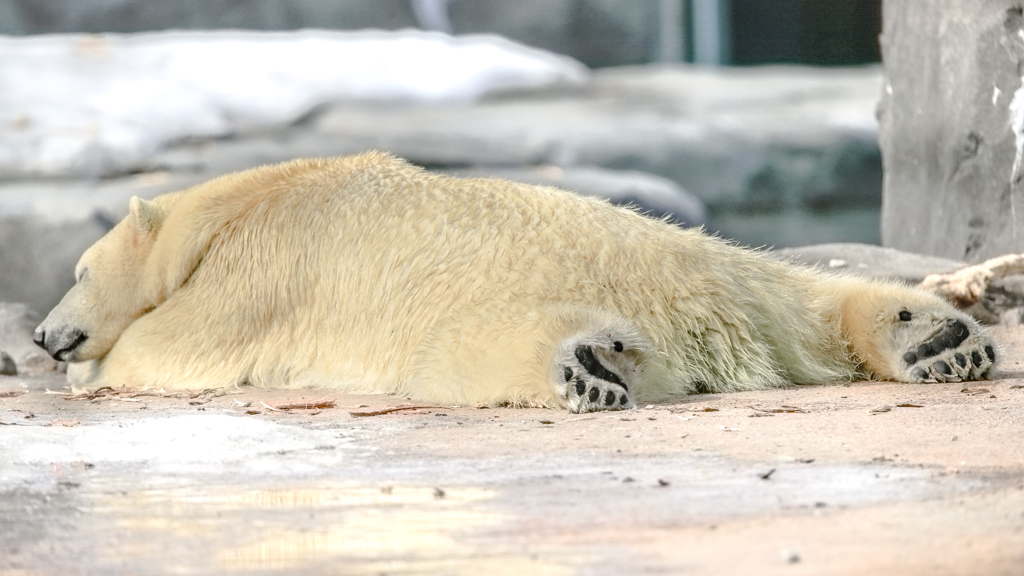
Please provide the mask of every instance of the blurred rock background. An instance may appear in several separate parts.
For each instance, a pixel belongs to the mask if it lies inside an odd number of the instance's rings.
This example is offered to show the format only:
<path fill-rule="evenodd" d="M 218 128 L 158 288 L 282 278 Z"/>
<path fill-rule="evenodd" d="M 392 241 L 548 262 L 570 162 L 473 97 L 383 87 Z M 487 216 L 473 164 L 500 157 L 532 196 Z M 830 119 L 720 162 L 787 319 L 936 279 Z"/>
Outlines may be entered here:
<path fill-rule="evenodd" d="M 881 27 L 880 0 L 518 0 L 351 0 L 335 2 L 320 0 L 0 0 L 0 79 L 0 301 L 21 301 L 45 312 L 71 284 L 73 264 L 84 249 L 126 213 L 129 196 L 151 197 L 231 171 L 300 156 L 354 153 L 369 148 L 386 149 L 433 170 L 462 175 L 494 175 L 559 186 L 637 206 L 685 225 L 700 225 L 746 245 L 784 247 L 826 242 L 878 243 L 882 185 L 876 106 L 883 86 L 877 37 Z M 402 67 L 375 65 L 370 72 L 356 70 L 351 52 L 309 70 L 280 71 L 260 47 L 233 57 L 222 49 L 228 41 L 262 42 L 240 32 L 148 33 L 171 29 L 277 31 L 260 38 L 305 62 L 299 46 L 311 37 L 306 28 L 340 31 L 430 29 L 455 35 L 393 32 L 393 41 L 413 37 L 449 47 L 498 44 L 503 54 L 524 58 L 526 74 L 498 80 L 468 66 L 477 56 L 438 56 L 439 66 L 467 72 L 444 95 L 344 90 L 349 73 L 354 84 L 379 82 Z M 170 82 L 172 90 L 122 100 L 98 98 L 100 79 Z M 234 96 L 211 90 L 209 78 L 189 87 L 184 71 L 204 61 L 219 62 L 223 84 L 238 88 Z M 282 110 L 245 108 L 277 83 L 310 88 L 270 97 Z M 185 48 L 172 47 L 156 60 L 132 56 L 165 42 L 201 43 L 191 61 Z M 197 94 L 191 113 L 175 121 L 175 107 Z M 385 57 L 418 66 L 418 49 Z M 481 39 L 477 34 L 497 34 L 515 42 Z M 194 127 L 195 118 L 205 114 L 214 120 Z M 135 94 L 123 85 L 109 94 Z"/>

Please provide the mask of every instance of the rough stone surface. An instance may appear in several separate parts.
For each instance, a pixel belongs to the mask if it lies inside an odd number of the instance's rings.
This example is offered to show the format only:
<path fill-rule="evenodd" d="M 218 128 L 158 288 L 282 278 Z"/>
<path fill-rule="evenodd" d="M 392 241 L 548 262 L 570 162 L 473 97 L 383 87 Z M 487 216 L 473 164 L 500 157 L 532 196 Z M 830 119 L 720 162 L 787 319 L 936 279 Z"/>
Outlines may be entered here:
<path fill-rule="evenodd" d="M 1020 71 L 1024 65 L 1024 15 L 1019 1 L 963 2 L 959 0 L 929 0 L 924 2 L 884 1 L 882 47 L 886 83 L 880 106 L 880 139 L 886 171 L 882 221 L 882 243 L 893 248 L 975 262 L 1007 253 L 1024 252 L 1024 188 L 1020 182 L 1024 171 L 1024 88 Z"/>
<path fill-rule="evenodd" d="M 203 140 L 190 138 L 145 158 L 148 172 L 96 180 L 39 178 L 0 181 L 0 300 L 24 301 L 43 313 L 52 308 L 72 283 L 74 264 L 83 251 L 124 215 L 131 195 L 147 198 L 186 187 L 232 171 L 303 156 L 352 154 L 374 147 L 393 151 L 437 171 L 466 170 L 518 177 L 636 203 L 655 214 L 688 210 L 687 222 L 704 222 L 698 203 L 677 197 L 680 186 L 708 207 L 709 228 L 748 245 L 798 245 L 837 239 L 877 243 L 877 210 L 881 184 L 872 108 L 880 77 L 880 69 L 818 70 L 795 67 L 773 67 L 751 70 L 645 67 L 597 71 L 585 86 L 509 93 L 474 104 L 425 105 L 421 103 L 340 102 L 295 124 L 243 130 L 230 137 Z M 113 166 L 102 154 L 94 158 L 100 165 Z"/>
<path fill-rule="evenodd" d="M 53 370 L 58 367 L 58 363 L 45 354 L 33 341 L 33 333 L 35 328 L 41 320 L 40 316 L 26 304 L 0 301 L 0 350 L 2 354 L 11 360 L 11 366 L 15 365 L 24 371 L 33 372 Z M 6 365 L 6 360 L 0 362 Z"/>
<path fill-rule="evenodd" d="M 823 269 L 869 277 L 897 280 L 914 285 L 920 284 L 927 276 L 950 274 L 968 266 L 966 262 L 900 251 L 892 248 L 852 243 L 832 243 L 775 250 L 767 253 L 782 259 Z M 992 277 L 983 290 L 980 300 L 972 304 L 965 304 L 948 293 L 925 286 L 959 306 L 980 321 L 989 324 L 1012 324 L 1011 320 L 1024 306 L 1024 274 L 1009 274 Z"/>
<path fill-rule="evenodd" d="M 0 300 L 27 302 L 33 309 L 49 311 L 74 283 L 74 267 L 83 252 L 107 231 L 106 223 L 88 216 L 80 220 L 60 223 L 36 219 L 10 218 L 0 217 Z"/>
<path fill-rule="evenodd" d="M 994 322 L 996 317 L 1001 322 L 1008 322 L 1010 318 L 1021 318 L 1021 314 L 1024 313 L 1024 275 L 1009 275 L 994 281 L 989 287 L 980 303 L 982 308 L 991 314 L 989 321 Z"/>
<path fill-rule="evenodd" d="M 97 37 L 69 36 L 0 40 L 0 79 L 13 89 L 0 92 L 0 97 L 0 171 L 3 178 L 106 176 L 163 169 L 220 173 L 310 154 L 346 154 L 379 147 L 431 168 L 552 164 L 641 171 L 669 178 L 702 200 L 712 212 L 823 212 L 880 205 L 881 168 L 874 108 L 881 80 L 879 67 L 837 70 L 779 66 L 750 69 L 717 69 L 688 66 L 612 68 L 589 75 L 573 60 L 497 39 L 457 38 L 425 33 L 190 33 Z M 360 47 L 404 63 L 410 53 L 420 57 L 395 70 L 344 56 Z M 256 64 L 236 69 L 230 63 L 239 55 L 270 50 L 274 57 L 248 59 Z M 345 68 L 323 75 L 324 57 L 348 62 Z M 435 78 L 434 68 L 461 71 Z M 302 56 L 312 50 L 320 60 Z M 306 62 L 300 69 L 287 63 Z"/>
<path fill-rule="evenodd" d="M 152 163 L 174 170 L 211 170 L 217 172 L 247 167 L 255 156 L 266 161 L 289 158 L 297 151 L 320 150 L 322 154 L 343 154 L 373 148 L 389 151 L 422 165 L 437 168 L 550 164 L 561 167 L 580 165 L 647 172 L 671 179 L 703 201 L 711 211 L 773 211 L 798 210 L 820 213 L 852 207 L 878 207 L 881 195 L 881 172 L 874 107 L 881 80 L 878 67 L 826 71 L 784 66 L 733 70 L 682 66 L 609 69 L 594 72 L 588 85 L 577 90 L 539 91 L 488 99 L 475 105 L 400 105 L 348 102 L 335 104 L 305 124 L 287 132 L 176 147 L 155 157 Z"/>
<path fill-rule="evenodd" d="M 0 301 L 25 302 L 31 309 L 46 313 L 57 303 L 74 283 L 74 268 L 82 253 L 126 215 L 130 198 L 135 195 L 149 200 L 160 194 L 183 189 L 211 178 L 219 174 L 158 172 L 108 180 L 36 181 L 0 182 Z"/>
<path fill-rule="evenodd" d="M 779 249 L 768 253 L 786 260 L 827 270 L 841 271 L 867 277 L 899 280 L 912 284 L 919 284 L 927 275 L 950 273 L 966 266 L 965 262 L 911 253 L 889 248 L 871 245 L 851 243 L 831 243 L 825 244 Z"/>
<path fill-rule="evenodd" d="M 17 367 L 14 360 L 7 352 L 0 350 L 0 376 L 13 376 L 18 374 Z"/>

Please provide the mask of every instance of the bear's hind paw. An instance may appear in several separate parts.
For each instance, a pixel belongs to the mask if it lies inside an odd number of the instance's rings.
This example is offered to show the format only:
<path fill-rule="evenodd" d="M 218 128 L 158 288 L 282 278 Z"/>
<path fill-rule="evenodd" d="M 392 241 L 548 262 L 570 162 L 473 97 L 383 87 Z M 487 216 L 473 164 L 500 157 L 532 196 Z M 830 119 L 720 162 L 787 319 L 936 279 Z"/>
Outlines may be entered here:
<path fill-rule="evenodd" d="M 976 327 L 973 332 L 965 322 L 959 319 L 949 318 L 938 332 L 916 346 L 906 350 L 902 357 L 904 367 L 903 374 L 908 382 L 959 382 L 986 378 L 995 365 L 996 355 L 993 344 Z"/>
<path fill-rule="evenodd" d="M 582 344 L 576 346 L 571 355 L 566 355 L 559 364 L 561 378 L 557 388 L 561 397 L 566 400 L 570 412 L 579 413 L 603 410 L 619 410 L 633 407 L 634 401 L 628 385 L 621 374 L 614 371 L 614 364 L 607 362 L 612 368 L 605 365 L 599 357 L 624 353 L 622 342 L 615 341 L 611 348 L 606 349 L 598 348 L 596 352 L 594 346 Z"/>

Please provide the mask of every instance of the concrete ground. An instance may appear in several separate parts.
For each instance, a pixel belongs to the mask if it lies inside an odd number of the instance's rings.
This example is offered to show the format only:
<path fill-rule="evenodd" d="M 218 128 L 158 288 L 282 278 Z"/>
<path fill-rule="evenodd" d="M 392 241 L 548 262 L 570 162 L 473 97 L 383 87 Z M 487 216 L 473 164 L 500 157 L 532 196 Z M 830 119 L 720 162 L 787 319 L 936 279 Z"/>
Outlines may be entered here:
<path fill-rule="evenodd" d="M 994 328 L 1004 359 L 994 380 L 968 384 L 916 385 L 870 382 L 747 393 L 696 396 L 624 412 L 575 415 L 550 410 L 461 407 L 414 407 L 406 398 L 244 388 L 172 395 L 154 391 L 70 390 L 60 374 L 0 377 L 0 575 L 97 574 L 635 574 L 1024 574 L 1024 328 Z"/>

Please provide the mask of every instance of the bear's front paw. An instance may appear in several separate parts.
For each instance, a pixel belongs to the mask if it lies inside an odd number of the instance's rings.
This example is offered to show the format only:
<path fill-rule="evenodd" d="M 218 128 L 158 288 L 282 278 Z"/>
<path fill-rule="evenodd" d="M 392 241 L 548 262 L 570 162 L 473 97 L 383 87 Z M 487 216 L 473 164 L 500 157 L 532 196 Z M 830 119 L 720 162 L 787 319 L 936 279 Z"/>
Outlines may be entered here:
<path fill-rule="evenodd" d="M 609 350 L 599 349 L 597 355 L 593 346 L 583 344 L 576 346 L 571 357 L 566 357 L 559 363 L 564 381 L 559 387 L 559 393 L 567 401 L 570 412 L 578 413 L 602 410 L 617 410 L 631 408 L 634 404 L 628 385 L 621 375 L 612 370 L 599 359 L 598 355 L 619 354 L 623 352 L 622 342 L 615 342 Z"/>
<path fill-rule="evenodd" d="M 994 367 L 996 359 L 994 344 L 975 326 L 973 330 L 962 319 L 948 318 L 939 330 L 919 344 L 905 351 L 902 357 L 905 366 L 904 373 L 908 382 L 957 382 L 986 378 Z"/>

